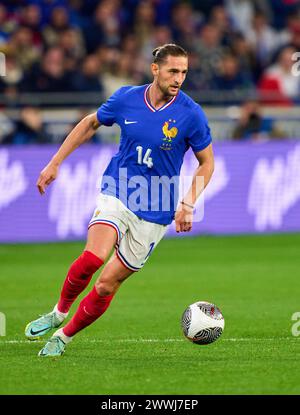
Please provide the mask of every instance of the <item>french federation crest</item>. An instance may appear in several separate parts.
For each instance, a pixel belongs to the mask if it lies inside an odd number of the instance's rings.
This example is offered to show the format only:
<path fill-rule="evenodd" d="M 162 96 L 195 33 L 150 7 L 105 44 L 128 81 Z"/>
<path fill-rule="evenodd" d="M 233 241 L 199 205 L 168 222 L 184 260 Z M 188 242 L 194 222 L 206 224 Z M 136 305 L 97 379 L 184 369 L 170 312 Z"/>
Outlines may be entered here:
<path fill-rule="evenodd" d="M 160 148 L 164 150 L 171 150 L 172 148 L 172 143 L 173 139 L 177 136 L 178 132 L 178 129 L 174 126 L 171 125 L 177 121 L 175 120 L 169 119 L 169 120 L 165 122 L 162 128 L 163 133 L 165 137 L 163 138 L 163 142 Z"/>

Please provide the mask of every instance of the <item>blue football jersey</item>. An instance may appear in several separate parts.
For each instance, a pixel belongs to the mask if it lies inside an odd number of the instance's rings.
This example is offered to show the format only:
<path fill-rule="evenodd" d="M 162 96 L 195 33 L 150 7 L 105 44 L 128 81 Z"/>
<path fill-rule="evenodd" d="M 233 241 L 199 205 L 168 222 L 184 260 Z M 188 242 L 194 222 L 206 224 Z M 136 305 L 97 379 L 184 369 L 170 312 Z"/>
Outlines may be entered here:
<path fill-rule="evenodd" d="M 181 91 L 167 103 L 158 109 L 154 108 L 147 98 L 147 92 L 151 84 L 135 87 L 125 86 L 117 90 L 97 111 L 97 117 L 100 123 L 108 127 L 117 122 L 121 130 L 119 151 L 111 160 L 103 175 L 101 187 L 101 192 L 118 198 L 132 211 L 139 217 L 150 222 L 167 225 L 173 221 L 178 201 L 178 190 L 179 176 L 185 152 L 191 147 L 194 152 L 202 150 L 208 146 L 212 141 L 207 119 L 201 107 L 197 104 L 187 95 Z"/>

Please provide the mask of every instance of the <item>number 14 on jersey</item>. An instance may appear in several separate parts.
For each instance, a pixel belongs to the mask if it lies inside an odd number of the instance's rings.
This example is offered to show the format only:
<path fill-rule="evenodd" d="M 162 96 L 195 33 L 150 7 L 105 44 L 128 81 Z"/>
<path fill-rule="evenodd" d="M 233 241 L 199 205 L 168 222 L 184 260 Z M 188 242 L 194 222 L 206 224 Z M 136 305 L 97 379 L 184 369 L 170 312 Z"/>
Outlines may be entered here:
<path fill-rule="evenodd" d="M 142 146 L 138 146 L 137 145 L 136 150 L 138 153 L 138 164 L 143 165 L 141 164 L 146 164 L 148 168 L 151 168 L 153 166 L 153 162 L 151 157 L 150 156 L 152 150 L 148 148 L 145 153 L 143 158 L 143 148 Z"/>

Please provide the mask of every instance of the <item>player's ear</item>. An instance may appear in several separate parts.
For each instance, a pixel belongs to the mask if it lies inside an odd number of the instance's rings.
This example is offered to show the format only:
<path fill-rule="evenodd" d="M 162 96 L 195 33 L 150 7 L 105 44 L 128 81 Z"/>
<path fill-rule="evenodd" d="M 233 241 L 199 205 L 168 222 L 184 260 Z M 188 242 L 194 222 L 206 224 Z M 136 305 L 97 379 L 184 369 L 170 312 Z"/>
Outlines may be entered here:
<path fill-rule="evenodd" d="M 158 64 L 154 63 L 151 64 L 151 69 L 153 76 L 157 76 L 159 71 L 159 67 Z"/>

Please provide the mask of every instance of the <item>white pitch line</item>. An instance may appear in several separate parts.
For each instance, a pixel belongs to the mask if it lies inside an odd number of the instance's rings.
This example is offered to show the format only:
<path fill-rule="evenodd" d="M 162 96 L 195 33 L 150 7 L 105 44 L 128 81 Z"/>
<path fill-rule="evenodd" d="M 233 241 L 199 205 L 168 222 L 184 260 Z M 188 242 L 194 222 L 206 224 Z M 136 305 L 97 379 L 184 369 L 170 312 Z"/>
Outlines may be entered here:
<path fill-rule="evenodd" d="M 182 342 L 187 341 L 183 338 L 184 339 L 174 339 L 170 338 L 172 339 L 123 339 L 109 340 L 97 339 L 85 340 L 88 342 L 98 343 L 103 343 L 111 341 L 122 342 L 134 343 L 145 342 L 154 342 L 158 343 L 177 342 Z M 220 340 L 224 341 L 228 341 L 235 342 L 241 341 L 245 342 L 258 341 L 269 341 L 288 340 L 295 339 L 295 337 L 279 337 L 277 338 L 225 338 Z"/>
<path fill-rule="evenodd" d="M 241 341 L 245 342 L 258 341 L 279 341 L 277 340 L 284 341 L 291 340 L 295 340 L 297 339 L 293 336 L 289 336 L 291 337 L 283 337 L 265 338 L 226 338 L 221 340 L 224 341 L 229 341 L 236 342 Z"/>
<path fill-rule="evenodd" d="M 146 339 L 140 338 L 142 339 L 106 339 L 108 340 L 102 339 L 81 339 L 81 342 L 90 343 L 106 343 L 110 342 L 123 343 L 168 343 L 183 342 L 187 340 L 183 339 L 178 339 L 174 338 L 166 339 Z M 296 338 L 291 336 L 291 337 L 264 338 L 227 338 L 221 339 L 222 342 L 226 341 L 235 342 L 246 342 L 263 341 L 261 342 L 268 341 L 279 341 L 296 340 Z M 46 339 L 44 340 L 38 340 L 34 341 L 26 340 L 6 340 L 0 341 L 0 345 L 3 344 L 32 344 L 45 343 Z"/>

